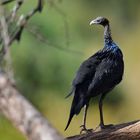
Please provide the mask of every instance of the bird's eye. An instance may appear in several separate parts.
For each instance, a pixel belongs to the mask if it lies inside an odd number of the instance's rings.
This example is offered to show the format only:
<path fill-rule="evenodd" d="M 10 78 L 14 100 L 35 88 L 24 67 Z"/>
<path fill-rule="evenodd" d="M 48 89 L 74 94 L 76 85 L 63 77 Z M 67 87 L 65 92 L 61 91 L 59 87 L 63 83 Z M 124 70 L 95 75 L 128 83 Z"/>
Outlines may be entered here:
<path fill-rule="evenodd" d="M 97 20 L 97 22 L 100 22 L 100 20 Z"/>

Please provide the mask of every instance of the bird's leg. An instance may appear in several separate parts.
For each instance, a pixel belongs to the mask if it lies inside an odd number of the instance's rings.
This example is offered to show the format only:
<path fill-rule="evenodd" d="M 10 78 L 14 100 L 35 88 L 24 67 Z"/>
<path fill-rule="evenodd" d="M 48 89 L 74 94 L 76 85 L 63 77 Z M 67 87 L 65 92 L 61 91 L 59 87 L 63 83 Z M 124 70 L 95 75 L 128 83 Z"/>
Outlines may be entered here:
<path fill-rule="evenodd" d="M 92 131 L 92 129 L 87 129 L 86 126 L 86 120 L 88 107 L 88 104 L 84 106 L 84 109 L 83 122 L 81 126 L 80 125 L 81 129 L 80 134 L 83 132 L 84 132 L 88 133 Z"/>
<path fill-rule="evenodd" d="M 87 130 L 86 127 L 86 119 L 87 115 L 88 105 L 85 105 L 84 108 L 83 121 L 81 126 L 79 127 L 81 127 L 81 131 Z"/>
<path fill-rule="evenodd" d="M 102 94 L 100 97 L 99 101 L 99 105 L 100 117 L 100 124 L 99 125 L 101 129 L 103 129 L 108 128 L 114 126 L 112 124 L 108 125 L 104 125 L 103 112 L 102 108 L 103 106 L 103 100 L 106 94 Z"/>
<path fill-rule="evenodd" d="M 104 126 L 103 113 L 102 109 L 103 103 L 103 97 L 104 99 L 103 95 L 101 95 L 99 101 L 99 105 L 100 117 L 100 127 L 102 128 Z"/>

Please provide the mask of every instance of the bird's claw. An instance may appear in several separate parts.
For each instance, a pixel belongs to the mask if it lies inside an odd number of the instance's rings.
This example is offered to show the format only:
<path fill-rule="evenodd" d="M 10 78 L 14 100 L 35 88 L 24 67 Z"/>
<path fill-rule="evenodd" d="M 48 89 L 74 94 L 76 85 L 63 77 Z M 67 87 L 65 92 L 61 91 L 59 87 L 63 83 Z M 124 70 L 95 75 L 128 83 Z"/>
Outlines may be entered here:
<path fill-rule="evenodd" d="M 90 133 L 94 130 L 92 129 L 88 129 L 84 126 L 86 125 L 81 125 L 80 127 L 81 129 L 80 134 L 85 133 Z"/>
<path fill-rule="evenodd" d="M 107 125 L 101 124 L 95 129 L 97 130 L 101 129 L 99 130 L 108 129 L 113 129 L 114 127 L 114 125 L 112 124 Z"/>

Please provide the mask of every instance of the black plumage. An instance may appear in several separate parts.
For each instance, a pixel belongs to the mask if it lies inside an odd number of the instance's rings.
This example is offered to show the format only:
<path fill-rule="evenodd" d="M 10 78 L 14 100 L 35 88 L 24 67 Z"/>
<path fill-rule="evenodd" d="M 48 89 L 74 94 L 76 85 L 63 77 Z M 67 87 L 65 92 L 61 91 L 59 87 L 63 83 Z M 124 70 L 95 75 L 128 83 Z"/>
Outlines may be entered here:
<path fill-rule="evenodd" d="M 107 19 L 103 17 L 98 17 L 94 20 L 92 20 L 90 24 L 99 24 L 103 26 L 104 28 L 104 48 L 100 50 L 82 63 L 73 81 L 72 86 L 72 90 L 71 95 L 73 92 L 74 96 L 71 107 L 69 119 L 66 127 L 65 130 L 67 129 L 74 115 L 78 115 L 81 109 L 81 108 L 85 106 L 84 119 L 81 132 L 82 131 L 87 131 L 85 124 L 86 122 L 86 116 L 89 103 L 90 99 L 93 97 L 100 95 L 99 101 L 100 121 L 100 125 L 101 129 L 107 127 L 104 125 L 102 109 L 102 102 L 106 94 L 114 88 L 122 79 L 124 68 L 123 55 L 120 49 L 114 42 L 112 39 L 111 34 L 109 23 L 108 19 Z"/>

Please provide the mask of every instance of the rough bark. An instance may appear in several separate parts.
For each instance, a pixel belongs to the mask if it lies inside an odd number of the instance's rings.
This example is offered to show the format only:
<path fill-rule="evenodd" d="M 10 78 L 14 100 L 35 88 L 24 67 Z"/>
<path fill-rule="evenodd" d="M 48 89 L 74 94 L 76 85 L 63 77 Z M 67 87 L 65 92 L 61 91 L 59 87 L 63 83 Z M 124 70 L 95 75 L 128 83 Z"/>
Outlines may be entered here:
<path fill-rule="evenodd" d="M 78 135 L 66 138 L 68 139 L 66 140 L 140 140 L 140 121 L 132 121 L 134 122 L 125 123 L 113 126 L 113 127 L 109 129 L 105 129 L 100 131 L 100 130 L 88 134 Z"/>
<path fill-rule="evenodd" d="M 6 75 L 0 72 L 0 111 L 13 123 L 15 127 L 21 131 L 29 140 L 61 140 L 63 139 L 59 134 L 49 123 L 24 97 L 20 93 L 17 89 L 15 85 L 13 85 L 10 81 L 6 76 Z"/>

